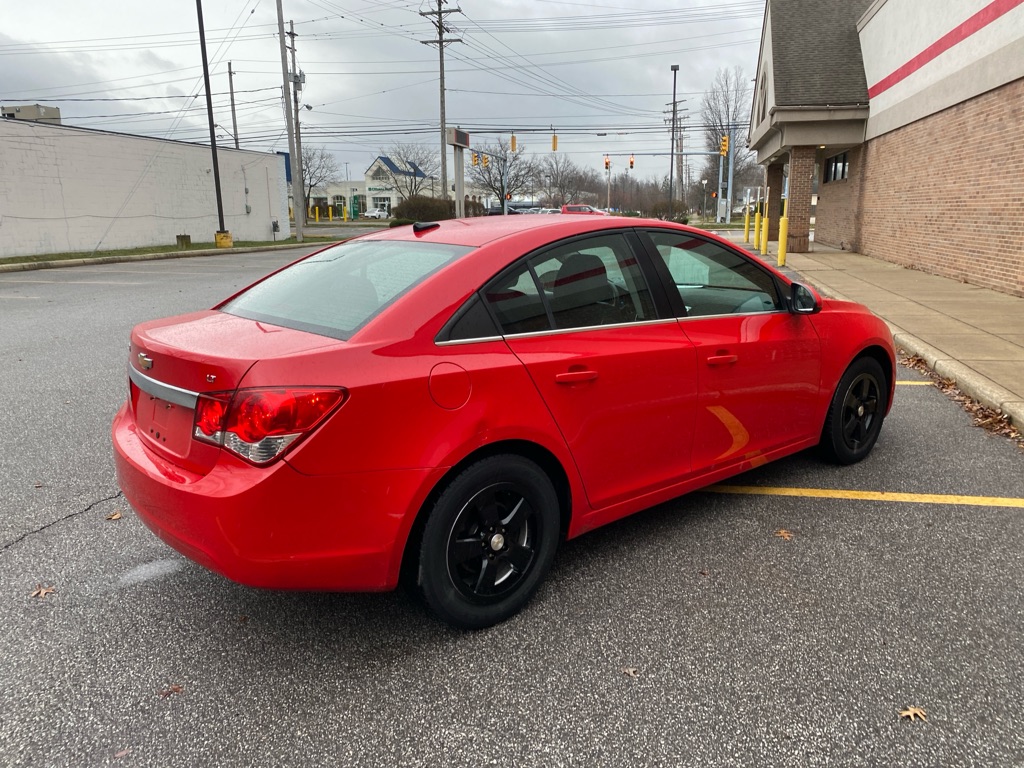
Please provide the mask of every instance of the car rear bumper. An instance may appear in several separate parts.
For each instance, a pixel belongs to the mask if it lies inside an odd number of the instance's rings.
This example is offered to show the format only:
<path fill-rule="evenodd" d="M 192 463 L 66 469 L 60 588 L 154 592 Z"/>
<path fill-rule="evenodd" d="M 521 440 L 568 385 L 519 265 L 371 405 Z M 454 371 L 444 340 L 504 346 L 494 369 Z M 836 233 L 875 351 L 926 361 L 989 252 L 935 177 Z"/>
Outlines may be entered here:
<path fill-rule="evenodd" d="M 284 460 L 265 468 L 252 467 L 226 453 L 207 475 L 193 474 L 161 458 L 142 443 L 129 409 L 124 406 L 114 419 L 112 430 L 118 484 L 142 521 L 164 542 L 192 560 L 241 584 L 277 589 L 349 591 L 377 591 L 395 588 L 406 537 L 427 490 L 443 470 L 397 470 L 316 476 L 301 475 Z"/>

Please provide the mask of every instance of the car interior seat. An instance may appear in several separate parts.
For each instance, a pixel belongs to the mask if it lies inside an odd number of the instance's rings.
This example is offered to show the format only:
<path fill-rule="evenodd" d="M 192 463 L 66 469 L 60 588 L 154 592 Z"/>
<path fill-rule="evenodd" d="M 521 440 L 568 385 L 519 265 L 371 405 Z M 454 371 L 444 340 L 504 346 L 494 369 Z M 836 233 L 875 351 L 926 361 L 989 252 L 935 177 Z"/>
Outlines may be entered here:
<path fill-rule="evenodd" d="M 616 324 L 626 320 L 618 304 L 618 292 L 608 279 L 605 265 L 599 257 L 593 254 L 573 253 L 562 262 L 554 282 L 552 297 L 552 306 L 557 327 L 561 328 Z"/>

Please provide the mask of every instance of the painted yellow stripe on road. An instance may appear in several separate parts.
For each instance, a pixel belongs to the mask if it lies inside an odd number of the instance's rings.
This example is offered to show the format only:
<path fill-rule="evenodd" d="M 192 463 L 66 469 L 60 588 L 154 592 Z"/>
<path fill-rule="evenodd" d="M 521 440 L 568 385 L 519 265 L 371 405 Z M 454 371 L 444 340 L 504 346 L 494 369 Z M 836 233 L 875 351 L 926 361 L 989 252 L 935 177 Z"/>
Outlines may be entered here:
<path fill-rule="evenodd" d="M 907 386 L 931 386 L 934 384 L 931 380 L 923 381 L 903 381 L 899 380 L 895 383 L 898 385 Z"/>
<path fill-rule="evenodd" d="M 716 485 L 703 489 L 708 492 L 727 494 L 783 496 L 892 502 L 995 507 L 1024 508 L 1024 498 L 1019 498 L 926 494 L 807 488 L 766 487 L 748 486 Z"/>

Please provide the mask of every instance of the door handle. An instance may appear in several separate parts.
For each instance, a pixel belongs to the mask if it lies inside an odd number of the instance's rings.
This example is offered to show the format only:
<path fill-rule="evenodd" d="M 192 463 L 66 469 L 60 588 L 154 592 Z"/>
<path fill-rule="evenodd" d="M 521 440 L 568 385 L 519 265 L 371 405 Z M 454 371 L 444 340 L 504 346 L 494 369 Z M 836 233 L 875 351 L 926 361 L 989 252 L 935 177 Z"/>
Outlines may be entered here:
<path fill-rule="evenodd" d="M 730 365 L 736 363 L 738 358 L 736 354 L 725 354 L 721 355 L 709 356 L 707 359 L 707 364 L 711 366 L 726 365 Z"/>
<path fill-rule="evenodd" d="M 577 370 L 556 374 L 555 379 L 557 384 L 571 384 L 581 382 L 595 380 L 598 376 L 598 372 L 591 370 Z"/>

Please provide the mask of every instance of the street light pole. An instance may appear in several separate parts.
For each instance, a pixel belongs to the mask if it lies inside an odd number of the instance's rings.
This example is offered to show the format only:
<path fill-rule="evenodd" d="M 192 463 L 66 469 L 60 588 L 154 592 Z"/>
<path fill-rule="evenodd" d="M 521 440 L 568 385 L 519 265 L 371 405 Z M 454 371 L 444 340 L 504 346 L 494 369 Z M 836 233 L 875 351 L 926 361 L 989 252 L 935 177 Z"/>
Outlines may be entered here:
<path fill-rule="evenodd" d="M 669 191 L 668 211 L 670 220 L 674 219 L 674 188 L 675 147 L 677 124 L 677 106 L 676 101 L 677 75 L 679 68 L 678 64 L 674 64 L 670 66 L 673 74 L 672 107 L 671 136 Z"/>
<path fill-rule="evenodd" d="M 706 191 L 707 179 L 702 179 L 701 182 L 703 189 L 702 216 L 702 223 L 705 223 L 706 219 Z"/>

